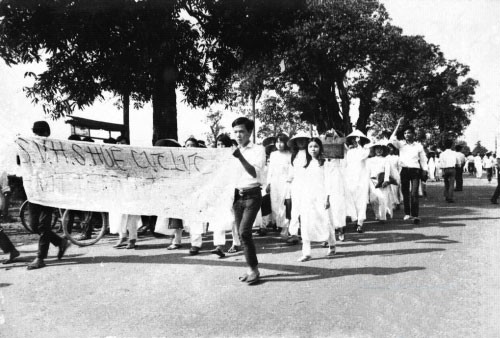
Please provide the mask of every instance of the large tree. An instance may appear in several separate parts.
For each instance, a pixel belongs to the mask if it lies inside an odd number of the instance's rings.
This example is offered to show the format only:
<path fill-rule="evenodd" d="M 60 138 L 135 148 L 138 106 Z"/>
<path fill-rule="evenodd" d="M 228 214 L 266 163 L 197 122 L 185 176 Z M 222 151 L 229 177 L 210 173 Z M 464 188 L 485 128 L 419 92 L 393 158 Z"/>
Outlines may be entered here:
<path fill-rule="evenodd" d="M 308 12 L 308 16 L 299 18 L 293 28 L 286 30 L 282 35 L 279 54 L 285 61 L 285 70 L 283 74 L 284 83 L 297 85 L 302 96 L 308 99 L 308 109 L 304 110 L 302 117 L 317 126 L 319 133 L 334 128 L 345 133 L 351 131 L 350 110 L 349 76 L 367 65 L 371 54 L 383 38 L 384 28 L 388 23 L 388 15 L 383 6 L 377 0 L 364 0 L 362 1 L 327 1 L 312 5 Z"/>
<path fill-rule="evenodd" d="M 306 1 L 291 1 L 278 12 L 269 11 L 270 7 L 277 8 L 284 1 L 270 0 L 265 7 L 261 1 L 231 0 L 208 1 L 170 0 L 41 0 L 25 1 L 5 0 L 0 3 L 0 55 L 9 65 L 45 61 L 48 69 L 40 74 L 29 74 L 35 77 L 35 84 L 26 91 L 35 103 L 42 103 L 45 111 L 57 118 L 90 105 L 106 91 L 124 98 L 130 97 L 135 101 L 141 103 L 153 101 L 153 140 L 161 138 L 177 138 L 176 88 L 181 88 L 188 104 L 203 107 L 224 97 L 232 73 L 239 65 L 243 57 L 251 57 L 260 48 L 259 41 L 266 41 L 265 37 L 273 35 L 272 30 L 281 28 L 280 14 L 293 13 Z"/>

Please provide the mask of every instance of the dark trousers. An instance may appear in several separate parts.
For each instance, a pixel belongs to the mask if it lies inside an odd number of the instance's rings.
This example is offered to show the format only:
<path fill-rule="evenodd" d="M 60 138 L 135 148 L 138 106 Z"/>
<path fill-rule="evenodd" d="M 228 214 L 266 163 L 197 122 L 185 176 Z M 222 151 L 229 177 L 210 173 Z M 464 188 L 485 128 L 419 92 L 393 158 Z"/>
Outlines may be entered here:
<path fill-rule="evenodd" d="M 55 234 L 51 229 L 52 212 L 53 212 L 52 208 L 32 203 L 29 203 L 29 221 L 33 231 L 40 235 L 37 257 L 44 260 L 47 256 L 50 244 L 51 243 L 56 246 L 60 246 L 62 242 L 62 238 Z"/>
<path fill-rule="evenodd" d="M 488 182 L 491 182 L 493 174 L 493 168 L 486 168 Z"/>
<path fill-rule="evenodd" d="M 469 162 L 468 167 L 469 175 L 473 176 L 475 173 L 475 166 L 473 162 Z"/>
<path fill-rule="evenodd" d="M 455 180 L 456 184 L 455 190 L 458 191 L 462 191 L 463 189 L 463 174 L 464 164 L 459 167 L 457 167 L 456 172 Z"/>
<path fill-rule="evenodd" d="M 497 178 L 497 186 L 491 199 L 491 201 L 497 201 L 500 195 L 500 173 L 498 173 Z"/>
<path fill-rule="evenodd" d="M 411 168 L 403 167 L 401 171 L 401 188 L 403 196 L 404 208 L 405 215 L 409 215 L 414 217 L 418 217 L 419 211 L 419 199 L 418 192 L 420 181 L 421 174 L 421 170 L 417 168 Z"/>
<path fill-rule="evenodd" d="M 248 266 L 252 268 L 257 267 L 258 263 L 256 252 L 255 244 L 252 237 L 252 227 L 257 214 L 260 210 L 262 201 L 262 196 L 259 188 L 253 192 L 242 196 L 238 193 L 235 193 L 235 199 L 233 207 L 236 225 L 239 232 L 241 242 L 243 246 L 245 258 Z"/>
<path fill-rule="evenodd" d="M 4 232 L 3 228 L 0 227 L 0 248 L 4 253 L 8 253 L 12 252 L 15 248 L 13 244 L 8 237 Z"/>
<path fill-rule="evenodd" d="M 445 168 L 443 169 L 444 189 L 444 197 L 448 200 L 453 200 L 454 185 L 455 183 L 456 174 L 457 170 L 453 167 L 454 168 Z"/>

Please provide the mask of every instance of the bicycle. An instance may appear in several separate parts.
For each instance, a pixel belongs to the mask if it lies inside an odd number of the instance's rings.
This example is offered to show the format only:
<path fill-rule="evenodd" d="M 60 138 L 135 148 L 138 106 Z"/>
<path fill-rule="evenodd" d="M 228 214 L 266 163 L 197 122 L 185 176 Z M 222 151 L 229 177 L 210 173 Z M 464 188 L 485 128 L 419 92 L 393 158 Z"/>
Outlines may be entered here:
<path fill-rule="evenodd" d="M 66 238 L 76 245 L 81 246 L 88 246 L 97 243 L 105 234 L 109 226 L 108 214 L 104 212 L 98 212 L 73 210 L 68 209 L 64 211 L 62 218 L 62 228 Z"/>
<path fill-rule="evenodd" d="M 27 231 L 31 233 L 35 233 L 32 228 L 29 222 L 29 201 L 27 200 L 20 206 L 19 217 L 21 222 L 24 227 Z M 54 231 L 58 232 L 62 230 L 62 225 L 60 221 L 63 212 L 62 209 L 54 208 L 53 210 L 51 223 L 51 227 Z"/>

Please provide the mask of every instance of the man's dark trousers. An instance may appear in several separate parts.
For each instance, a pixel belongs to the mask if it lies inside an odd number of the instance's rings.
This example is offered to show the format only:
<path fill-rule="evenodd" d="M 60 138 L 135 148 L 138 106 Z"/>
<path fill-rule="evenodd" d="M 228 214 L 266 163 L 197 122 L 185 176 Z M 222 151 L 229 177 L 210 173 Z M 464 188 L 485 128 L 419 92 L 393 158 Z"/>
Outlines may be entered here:
<path fill-rule="evenodd" d="M 459 167 L 456 168 L 456 174 L 455 178 L 456 184 L 455 191 L 463 191 L 463 174 L 464 164 Z"/>
<path fill-rule="evenodd" d="M 49 207 L 44 206 L 33 203 L 29 203 L 29 221 L 32 228 L 34 232 L 40 235 L 37 257 L 44 260 L 47 256 L 50 244 L 51 243 L 59 248 L 62 242 L 62 238 L 60 237 L 51 230 L 51 225 L 52 215 L 53 209 Z"/>
<path fill-rule="evenodd" d="M 235 199 L 233 207 L 236 225 L 239 231 L 240 239 L 243 246 L 245 258 L 248 265 L 252 268 L 257 267 L 258 263 L 256 252 L 255 244 L 252 237 L 252 228 L 257 214 L 260 210 L 262 201 L 262 196 L 260 187 L 249 190 L 248 193 L 235 192 Z"/>
<path fill-rule="evenodd" d="M 414 217 L 418 217 L 419 213 L 419 206 L 418 193 L 421 175 L 421 169 L 417 168 L 411 168 L 403 167 L 401 171 L 401 188 L 403 196 L 404 208 L 405 215 L 408 215 Z"/>

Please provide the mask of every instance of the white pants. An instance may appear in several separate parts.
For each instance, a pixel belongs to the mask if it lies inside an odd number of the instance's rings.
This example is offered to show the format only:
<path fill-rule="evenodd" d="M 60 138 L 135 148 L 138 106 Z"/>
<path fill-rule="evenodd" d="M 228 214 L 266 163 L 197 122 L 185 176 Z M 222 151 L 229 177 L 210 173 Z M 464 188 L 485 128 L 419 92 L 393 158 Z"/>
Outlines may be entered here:
<path fill-rule="evenodd" d="M 121 229 L 119 232 L 119 239 L 122 239 L 127 237 L 127 232 L 128 230 L 129 239 L 137 240 L 137 230 L 139 226 L 139 222 L 141 221 L 141 216 L 137 215 L 122 215 L 121 219 L 122 221 L 121 225 Z"/>
<path fill-rule="evenodd" d="M 385 193 L 382 189 L 373 188 L 370 193 L 370 200 L 372 207 L 373 210 L 375 214 L 375 218 L 379 220 L 385 221 L 387 219 L 386 215 L 388 206 L 387 205 L 387 197 Z"/>
<path fill-rule="evenodd" d="M 220 231 L 214 231 L 213 236 L 214 245 L 217 246 L 224 246 L 226 243 L 226 232 L 227 231 L 224 230 Z M 232 230 L 232 245 L 235 246 L 241 246 L 240 238 L 239 237 L 238 230 L 236 226 L 237 225 L 233 223 Z"/>
<path fill-rule="evenodd" d="M 202 244 L 202 234 L 190 234 L 190 238 L 191 246 L 195 246 L 201 248 Z M 172 244 L 181 244 L 182 240 L 182 233 L 183 229 L 175 229 L 174 237 L 172 241 Z"/>
<path fill-rule="evenodd" d="M 303 256 L 311 256 L 311 241 L 307 240 L 302 240 L 303 245 L 302 246 L 302 252 Z M 332 247 L 336 245 L 335 233 L 334 235 L 334 233 L 329 235 L 328 242 L 329 246 Z"/>

